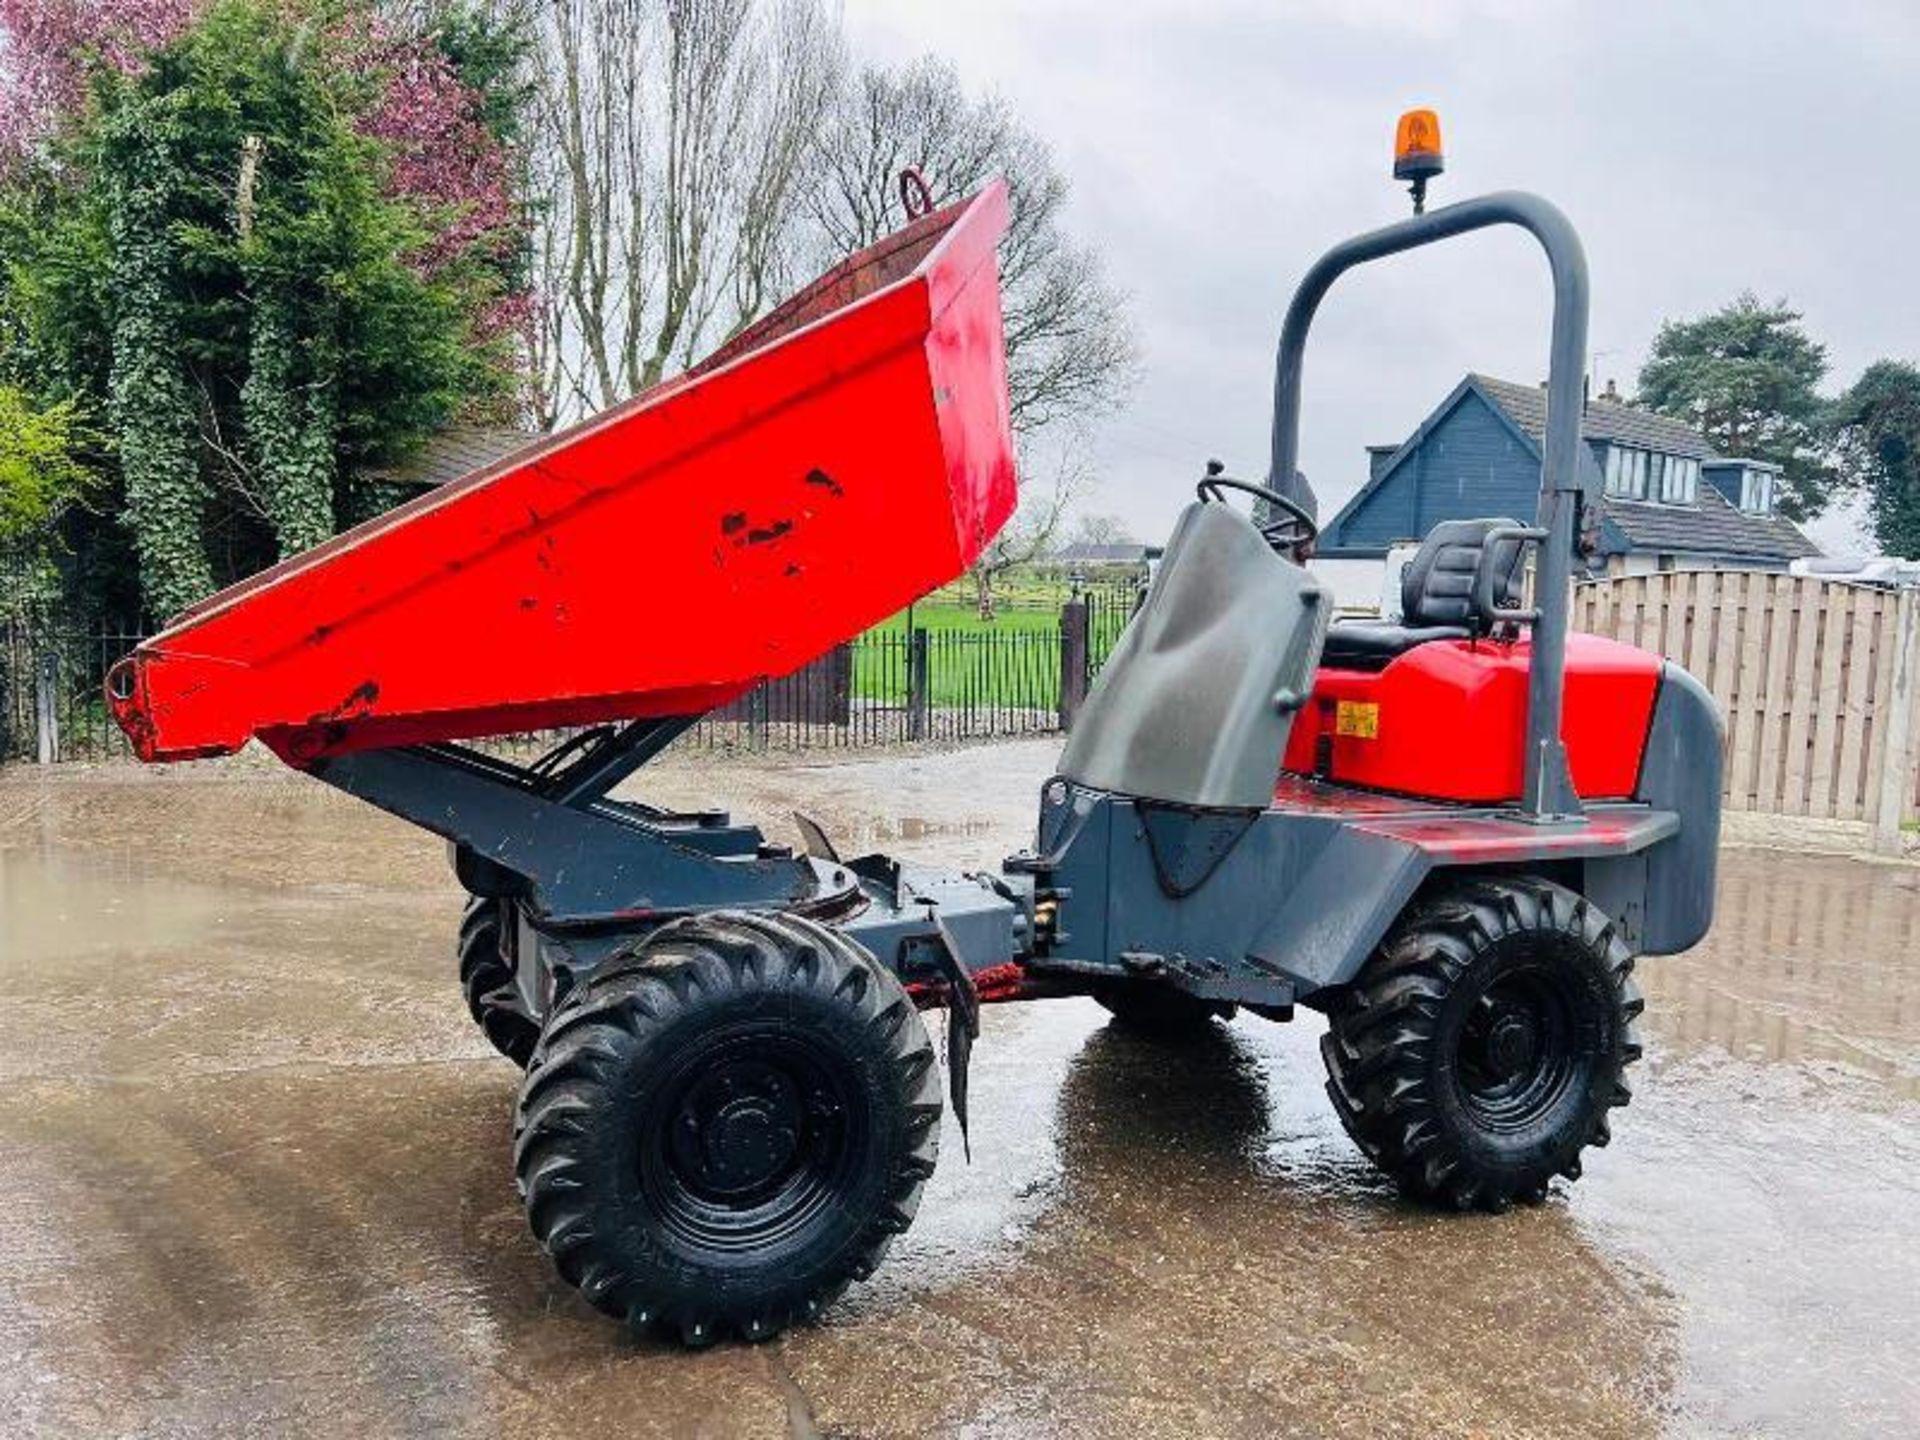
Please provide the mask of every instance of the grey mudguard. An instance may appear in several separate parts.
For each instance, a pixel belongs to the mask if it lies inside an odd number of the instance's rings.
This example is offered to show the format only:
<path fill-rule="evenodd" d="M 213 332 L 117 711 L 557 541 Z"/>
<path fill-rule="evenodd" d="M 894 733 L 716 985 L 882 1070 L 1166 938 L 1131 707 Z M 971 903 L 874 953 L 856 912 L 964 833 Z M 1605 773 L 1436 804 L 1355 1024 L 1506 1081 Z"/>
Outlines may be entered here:
<path fill-rule="evenodd" d="M 1715 906 L 1725 724 L 1716 702 L 1696 678 L 1671 661 L 1664 666 L 1644 753 L 1635 797 L 1680 818 L 1677 835 L 1644 853 L 1589 860 L 1582 887 L 1594 903 L 1616 920 L 1637 951 L 1656 955 L 1681 953 L 1704 938 L 1712 921 Z"/>
<path fill-rule="evenodd" d="M 1051 784 L 1043 791 L 1037 853 L 1031 861 L 1059 902 L 1052 954 L 1028 961 L 1035 970 L 1095 979 L 1150 971 L 1181 989 L 1202 978 L 1208 998 L 1308 1004 L 1352 979 L 1420 888 L 1435 872 L 1575 870 L 1584 863 L 1642 867 L 1681 834 L 1679 816 L 1635 802 L 1597 803 L 1580 819 L 1544 827 L 1503 808 L 1440 805 L 1356 791 L 1289 776 L 1271 806 L 1247 817 L 1216 842 L 1198 832 L 1183 846 L 1179 831 L 1209 832 L 1226 828 L 1227 812 L 1167 808 L 1138 798 Z M 1621 933 L 1636 949 L 1642 908 L 1634 907 Z M 1168 862 L 1203 854 L 1202 874 Z"/>
<path fill-rule="evenodd" d="M 1151 593 L 1113 650 L 1076 720 L 1060 763 L 1060 774 L 1088 788 L 1196 807 L 1262 808 L 1271 802 L 1292 719 L 1310 691 L 1331 610 L 1327 595 L 1304 569 L 1275 554 L 1249 520 L 1228 505 L 1195 503 L 1179 519 Z"/>

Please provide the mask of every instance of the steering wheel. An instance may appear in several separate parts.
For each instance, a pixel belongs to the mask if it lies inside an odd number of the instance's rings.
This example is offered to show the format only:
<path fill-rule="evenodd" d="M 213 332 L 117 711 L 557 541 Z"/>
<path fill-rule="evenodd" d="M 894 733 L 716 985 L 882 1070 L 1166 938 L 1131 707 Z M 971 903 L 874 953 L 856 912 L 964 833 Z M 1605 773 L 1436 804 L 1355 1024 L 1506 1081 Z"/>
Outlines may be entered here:
<path fill-rule="evenodd" d="M 1318 536 L 1318 525 L 1313 516 L 1298 502 L 1269 488 L 1229 477 L 1221 473 L 1217 462 L 1210 462 L 1207 476 L 1196 485 L 1197 496 L 1202 503 L 1225 503 L 1224 491 L 1233 490 L 1245 493 L 1270 506 L 1269 518 L 1262 524 L 1255 507 L 1255 524 L 1263 538 L 1276 553 L 1286 554 L 1291 551 L 1295 557 Z"/>

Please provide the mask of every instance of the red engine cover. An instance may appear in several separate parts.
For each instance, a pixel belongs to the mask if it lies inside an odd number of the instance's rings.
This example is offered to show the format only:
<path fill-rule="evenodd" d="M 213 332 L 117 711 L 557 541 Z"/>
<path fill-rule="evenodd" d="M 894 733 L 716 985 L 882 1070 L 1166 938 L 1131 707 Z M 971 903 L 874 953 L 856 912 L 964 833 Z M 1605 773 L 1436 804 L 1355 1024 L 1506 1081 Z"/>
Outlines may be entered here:
<path fill-rule="evenodd" d="M 1436 641 L 1414 647 L 1377 673 L 1321 668 L 1312 698 L 1293 726 L 1283 768 L 1359 787 L 1446 801 L 1493 803 L 1517 800 L 1521 794 L 1530 646 L 1525 639 L 1513 643 Z M 1625 799 L 1634 792 L 1663 662 L 1656 655 L 1595 635 L 1568 636 L 1562 733 L 1576 790 L 1584 799 Z"/>

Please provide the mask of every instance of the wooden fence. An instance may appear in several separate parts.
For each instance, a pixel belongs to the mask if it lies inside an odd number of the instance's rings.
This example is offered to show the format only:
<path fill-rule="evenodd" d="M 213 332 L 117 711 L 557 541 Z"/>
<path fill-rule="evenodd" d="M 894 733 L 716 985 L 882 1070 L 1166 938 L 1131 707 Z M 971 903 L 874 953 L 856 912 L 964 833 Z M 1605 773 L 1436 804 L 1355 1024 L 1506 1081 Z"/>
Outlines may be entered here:
<path fill-rule="evenodd" d="M 1730 808 L 1873 823 L 1881 842 L 1898 847 L 1900 826 L 1920 812 L 1920 704 L 1914 703 L 1920 669 L 1920 595 L 1762 572 L 1669 572 L 1581 584 L 1574 591 L 1573 627 L 1651 649 L 1685 666 L 1713 693 L 1727 719 L 1727 800 Z"/>

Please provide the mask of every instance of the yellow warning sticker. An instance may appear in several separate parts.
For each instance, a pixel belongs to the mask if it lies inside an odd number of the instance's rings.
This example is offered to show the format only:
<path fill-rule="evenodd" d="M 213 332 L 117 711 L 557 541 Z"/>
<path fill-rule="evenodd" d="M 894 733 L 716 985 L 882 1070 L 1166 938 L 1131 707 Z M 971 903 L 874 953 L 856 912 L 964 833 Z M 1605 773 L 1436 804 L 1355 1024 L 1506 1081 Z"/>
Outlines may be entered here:
<path fill-rule="evenodd" d="M 1336 716 L 1336 732 L 1339 736 L 1366 739 L 1377 739 L 1379 731 L 1379 703 L 1342 700 L 1337 703 Z"/>

